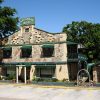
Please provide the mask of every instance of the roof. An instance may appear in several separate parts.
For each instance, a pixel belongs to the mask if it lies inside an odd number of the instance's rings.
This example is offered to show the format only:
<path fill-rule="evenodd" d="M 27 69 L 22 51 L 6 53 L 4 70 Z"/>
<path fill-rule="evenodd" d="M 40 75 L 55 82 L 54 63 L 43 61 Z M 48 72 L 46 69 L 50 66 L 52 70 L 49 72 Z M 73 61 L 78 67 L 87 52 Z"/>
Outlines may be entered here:
<path fill-rule="evenodd" d="M 45 30 L 34 27 L 34 29 L 45 32 L 49 34 L 55 35 L 58 34 L 62 34 L 64 32 L 53 33 L 46 31 Z"/>

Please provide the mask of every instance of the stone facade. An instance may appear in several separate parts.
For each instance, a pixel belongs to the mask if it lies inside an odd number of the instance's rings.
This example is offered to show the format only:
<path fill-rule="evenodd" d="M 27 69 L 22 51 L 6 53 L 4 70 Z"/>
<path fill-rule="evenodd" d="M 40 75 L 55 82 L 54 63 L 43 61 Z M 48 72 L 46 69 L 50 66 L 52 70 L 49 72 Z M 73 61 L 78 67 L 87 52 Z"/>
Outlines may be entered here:
<path fill-rule="evenodd" d="M 41 73 L 44 73 L 44 75 L 48 75 L 48 73 L 53 73 L 52 77 L 56 77 L 58 80 L 62 80 L 64 79 L 69 80 L 69 76 L 67 60 L 67 46 L 66 41 L 67 37 L 65 33 L 50 33 L 40 29 L 37 28 L 36 29 L 34 24 L 30 24 L 26 25 L 25 24 L 19 28 L 21 29 L 15 33 L 7 38 L 4 38 L 2 41 L 2 46 L 3 44 L 5 49 L 6 48 L 11 47 L 12 49 L 12 56 L 9 58 L 2 58 L 2 63 L 6 64 L 6 68 L 7 67 L 9 67 L 8 64 L 11 64 L 11 66 L 18 66 L 18 75 L 22 77 L 23 77 L 24 71 L 23 66 L 20 65 L 24 65 L 26 66 L 27 74 L 28 79 L 32 80 L 35 75 L 36 77 L 36 73 L 37 71 L 40 75 L 40 77 L 42 76 Z M 53 45 L 54 49 L 53 52 L 53 56 L 47 57 L 42 57 L 43 50 L 43 46 L 46 45 Z M 21 58 L 21 54 L 22 52 L 21 48 L 24 46 L 31 46 L 32 48 L 31 57 L 25 58 Z M 41 64 L 39 66 L 43 65 L 42 66 L 42 67 L 45 66 L 44 68 L 48 68 L 51 64 L 50 70 L 51 70 L 50 72 L 46 72 L 46 70 L 39 68 L 41 69 L 36 68 L 37 64 Z M 27 66 L 26 64 L 23 63 L 31 63 L 31 65 Z M 55 68 L 53 69 L 52 70 L 52 65 L 55 65 Z M 48 50 L 48 54 L 50 52 L 49 48 Z M 2 65 L 2 67 L 5 66 L 5 65 Z M 0 71 L 1 73 L 1 68 Z M 44 72 L 41 72 L 42 71 Z"/>

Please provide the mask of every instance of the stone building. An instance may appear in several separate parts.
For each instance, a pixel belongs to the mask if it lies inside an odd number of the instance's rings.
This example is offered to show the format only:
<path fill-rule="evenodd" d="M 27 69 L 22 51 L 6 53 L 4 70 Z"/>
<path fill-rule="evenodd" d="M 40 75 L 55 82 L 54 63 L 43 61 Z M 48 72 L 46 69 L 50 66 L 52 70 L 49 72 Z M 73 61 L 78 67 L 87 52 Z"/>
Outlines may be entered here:
<path fill-rule="evenodd" d="M 24 18 L 20 20 L 20 30 L 19 30 L 13 34 L 8 37 L 3 39 L 0 51 L 2 55 L 1 54 L 0 74 L 3 76 L 8 76 L 12 74 L 16 76 L 16 81 L 18 84 L 18 80 L 23 79 L 26 84 L 26 79 L 31 80 L 35 77 L 48 78 L 55 78 L 59 80 L 67 80 L 71 81 L 72 80 L 76 80 L 78 68 L 78 57 L 77 52 L 78 54 L 77 48 L 77 44 L 72 42 L 66 41 L 67 37 L 68 36 L 64 33 L 50 33 L 43 30 L 39 29 L 35 27 L 35 21 L 34 17 L 30 17 L 32 18 Z"/>

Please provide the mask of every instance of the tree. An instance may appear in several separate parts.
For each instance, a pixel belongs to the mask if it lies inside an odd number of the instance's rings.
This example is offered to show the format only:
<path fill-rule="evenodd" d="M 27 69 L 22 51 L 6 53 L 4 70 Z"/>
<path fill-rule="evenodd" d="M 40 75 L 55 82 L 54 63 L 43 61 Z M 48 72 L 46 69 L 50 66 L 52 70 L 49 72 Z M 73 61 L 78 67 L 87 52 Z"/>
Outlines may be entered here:
<path fill-rule="evenodd" d="M 0 38 L 3 38 L 12 34 L 16 31 L 18 27 L 17 28 L 18 19 L 16 16 L 15 18 L 16 10 L 10 7 L 2 7 L 1 5 L 3 1 L 4 0 L 0 0 Z"/>
<path fill-rule="evenodd" d="M 100 52 L 99 54 L 100 48 L 100 24 L 95 24 L 84 21 L 79 22 L 75 22 L 73 21 L 72 23 L 67 25 L 63 28 L 63 32 L 67 32 L 66 33 L 68 36 L 68 40 L 71 41 L 79 43 L 85 46 L 86 50 L 85 53 L 89 59 L 90 63 L 92 60 L 93 62 L 96 61 L 100 60 Z"/>

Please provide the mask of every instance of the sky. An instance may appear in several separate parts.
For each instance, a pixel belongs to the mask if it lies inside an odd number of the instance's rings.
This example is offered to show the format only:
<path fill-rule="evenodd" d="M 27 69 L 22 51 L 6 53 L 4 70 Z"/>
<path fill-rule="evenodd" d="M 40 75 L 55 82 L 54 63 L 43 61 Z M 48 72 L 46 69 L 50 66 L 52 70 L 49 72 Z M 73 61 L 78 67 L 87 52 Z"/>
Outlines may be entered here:
<path fill-rule="evenodd" d="M 66 24 L 70 24 L 73 21 L 82 21 L 82 20 L 95 23 L 100 23 L 100 0 L 5 0 L 5 3 L 4 1 L 3 6 L 9 6 L 16 9 L 17 11 L 17 15 L 19 18 L 34 17 L 35 17 L 35 27 L 42 29 L 46 31 L 54 33 L 57 32 L 61 32 L 63 28 Z"/>

